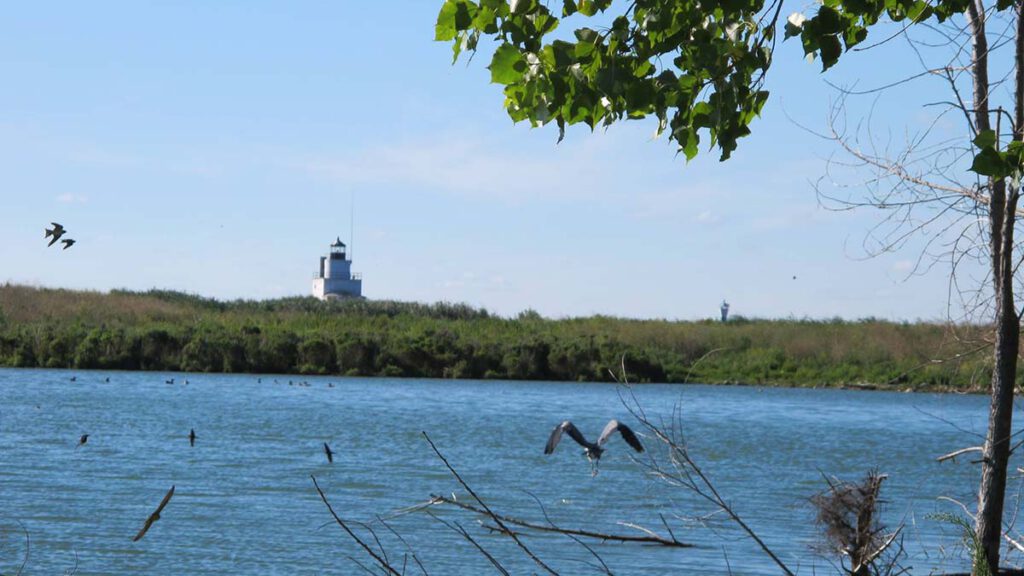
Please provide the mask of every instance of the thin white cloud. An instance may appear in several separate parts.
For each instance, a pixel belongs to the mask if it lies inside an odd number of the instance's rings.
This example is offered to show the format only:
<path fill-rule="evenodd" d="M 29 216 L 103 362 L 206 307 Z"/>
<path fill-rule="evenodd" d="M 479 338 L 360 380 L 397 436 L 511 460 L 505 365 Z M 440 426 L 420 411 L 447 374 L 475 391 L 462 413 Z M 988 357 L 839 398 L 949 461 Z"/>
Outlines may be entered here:
<path fill-rule="evenodd" d="M 471 133 L 451 133 L 427 139 L 401 142 L 364 148 L 351 153 L 300 159 L 286 163 L 290 167 L 321 178 L 356 186 L 381 185 L 399 186 L 478 197 L 490 197 L 517 203 L 539 198 L 561 200 L 567 199 L 584 200 L 636 194 L 631 184 L 631 174 L 621 171 L 621 163 L 607 161 L 619 151 L 621 140 L 608 133 L 594 134 L 557 144 L 552 141 L 548 149 L 530 143 L 527 148 L 508 140 L 498 140 Z"/>
<path fill-rule="evenodd" d="M 891 268 L 894 272 L 898 272 L 903 273 L 910 272 L 914 267 L 914 261 L 906 259 L 902 259 L 897 261 L 893 263 Z"/>
<path fill-rule="evenodd" d="M 716 214 L 710 210 L 704 210 L 696 216 L 695 220 L 698 222 L 708 224 L 712 224 L 716 223 L 720 221 L 720 216 Z"/>
<path fill-rule="evenodd" d="M 59 202 L 63 204 L 80 204 L 85 203 L 89 200 L 86 196 L 78 194 L 70 193 L 64 193 L 57 196 L 56 199 Z"/>

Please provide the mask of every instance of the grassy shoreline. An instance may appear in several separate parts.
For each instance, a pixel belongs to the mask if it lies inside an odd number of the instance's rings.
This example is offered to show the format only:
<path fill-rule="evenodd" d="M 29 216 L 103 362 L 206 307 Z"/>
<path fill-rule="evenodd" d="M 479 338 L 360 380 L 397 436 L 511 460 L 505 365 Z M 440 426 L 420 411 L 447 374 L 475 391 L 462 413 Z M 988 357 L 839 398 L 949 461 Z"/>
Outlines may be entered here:
<path fill-rule="evenodd" d="M 6 284 L 0 287 L 0 366 L 245 373 L 320 374 L 367 376 L 577 381 L 610 381 L 609 369 L 617 370 L 624 355 L 631 381 L 807 387 L 835 387 L 944 392 L 984 392 L 990 375 L 990 359 L 979 339 L 984 327 L 866 320 L 737 320 L 731 322 L 638 320 L 605 317 L 546 319 L 528 311 L 511 320 L 460 304 L 422 304 L 381 301 L 321 302 L 311 298 L 223 302 L 171 291 L 98 293 Z"/>

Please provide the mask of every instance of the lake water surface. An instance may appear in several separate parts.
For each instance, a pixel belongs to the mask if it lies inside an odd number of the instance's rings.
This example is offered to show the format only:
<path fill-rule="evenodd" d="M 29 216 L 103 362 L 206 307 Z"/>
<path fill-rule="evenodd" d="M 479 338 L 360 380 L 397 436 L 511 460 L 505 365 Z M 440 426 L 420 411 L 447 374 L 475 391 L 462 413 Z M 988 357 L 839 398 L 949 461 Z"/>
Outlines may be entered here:
<path fill-rule="evenodd" d="M 361 571 L 349 558 L 369 560 L 331 521 L 309 478 L 315 475 L 341 517 L 365 523 L 441 493 L 468 497 L 420 436 L 425 430 L 464 477 L 499 513 L 544 522 L 535 497 L 558 524 L 608 532 L 634 533 L 623 521 L 659 528 L 663 512 L 679 539 L 697 545 L 687 549 L 590 542 L 615 574 L 727 574 L 778 574 L 778 570 L 756 547 L 720 518 L 707 527 L 686 519 L 713 511 L 698 499 L 646 476 L 621 439 L 611 441 L 596 478 L 572 441 L 566 438 L 552 457 L 542 454 L 551 427 L 567 417 L 593 438 L 613 416 L 633 425 L 613 385 L 596 384 L 323 378 L 235 375 L 180 374 L 0 369 L 0 574 L 15 573 L 25 559 L 25 531 L 31 540 L 25 574 L 131 574 L 353 574 Z M 822 473 L 857 480 L 874 467 L 887 474 L 885 520 L 907 523 L 905 542 L 914 575 L 966 567 L 957 529 L 929 517 L 936 512 L 960 512 L 943 495 L 973 504 L 979 469 L 963 460 L 936 464 L 934 456 L 977 443 L 985 425 L 987 398 L 973 396 L 742 387 L 644 385 L 636 393 L 649 414 L 668 417 L 680 401 L 690 449 L 740 515 L 800 574 L 836 572 L 813 548 L 819 543 L 808 498 L 823 488 Z M 497 573 L 466 541 L 423 512 L 398 516 L 388 521 L 405 543 L 377 525 L 392 561 L 412 549 L 433 576 Z M 526 536 L 524 542 L 562 574 L 597 574 L 589 551 L 565 538 Z M 515 574 L 533 573 L 537 568 L 506 538 L 490 534 L 466 513 L 435 508 L 435 514 L 460 523 Z M 134 544 L 131 539 L 172 484 L 176 495 L 144 539 Z M 334 465 L 327 464 L 321 447 L 326 440 L 336 452 Z M 190 427 L 199 436 L 193 449 L 187 441 Z M 90 434 L 87 445 L 75 448 L 82 433 Z"/>

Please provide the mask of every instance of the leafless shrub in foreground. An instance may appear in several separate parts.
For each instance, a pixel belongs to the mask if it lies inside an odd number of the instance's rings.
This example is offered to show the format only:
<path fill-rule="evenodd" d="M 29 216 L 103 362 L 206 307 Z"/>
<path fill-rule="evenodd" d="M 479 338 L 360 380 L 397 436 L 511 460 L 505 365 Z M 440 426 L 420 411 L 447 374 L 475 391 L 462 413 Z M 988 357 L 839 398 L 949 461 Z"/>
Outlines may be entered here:
<path fill-rule="evenodd" d="M 882 484 L 887 476 L 872 470 L 859 484 L 826 477 L 828 489 L 810 498 L 816 510 L 816 520 L 826 541 L 826 550 L 838 555 L 842 571 L 852 576 L 893 576 L 906 572 L 898 563 L 903 551 L 900 539 L 902 525 L 890 533 L 879 519 L 881 500 L 880 495 Z"/>

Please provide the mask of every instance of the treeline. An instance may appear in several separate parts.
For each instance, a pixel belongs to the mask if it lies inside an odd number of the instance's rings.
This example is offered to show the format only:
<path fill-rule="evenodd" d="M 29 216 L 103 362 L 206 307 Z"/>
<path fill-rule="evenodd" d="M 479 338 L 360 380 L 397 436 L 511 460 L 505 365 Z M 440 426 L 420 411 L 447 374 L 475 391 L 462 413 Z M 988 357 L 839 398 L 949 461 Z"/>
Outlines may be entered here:
<path fill-rule="evenodd" d="M 179 371 L 326 374 L 365 376 L 609 381 L 624 359 L 631 380 L 638 382 L 684 382 L 813 385 L 874 385 L 918 389 L 982 389 L 989 378 L 988 356 L 972 341 L 977 328 L 960 327 L 955 332 L 945 325 L 896 323 L 869 319 L 860 321 L 754 320 L 680 322 L 620 319 L 602 316 L 552 320 L 528 311 L 510 320 L 461 304 L 423 304 L 365 300 L 322 302 L 312 298 L 224 302 L 172 291 L 102 293 L 0 285 L 0 366 Z"/>

